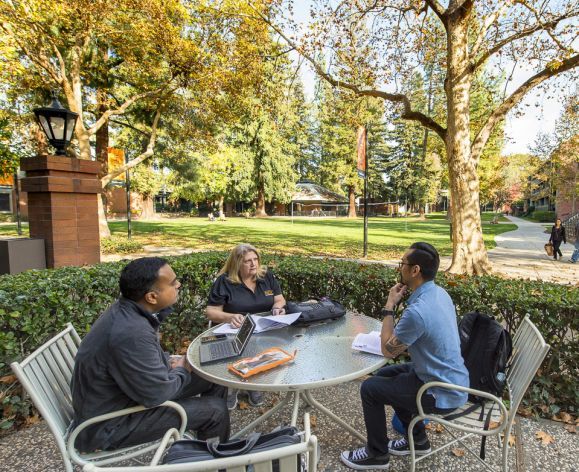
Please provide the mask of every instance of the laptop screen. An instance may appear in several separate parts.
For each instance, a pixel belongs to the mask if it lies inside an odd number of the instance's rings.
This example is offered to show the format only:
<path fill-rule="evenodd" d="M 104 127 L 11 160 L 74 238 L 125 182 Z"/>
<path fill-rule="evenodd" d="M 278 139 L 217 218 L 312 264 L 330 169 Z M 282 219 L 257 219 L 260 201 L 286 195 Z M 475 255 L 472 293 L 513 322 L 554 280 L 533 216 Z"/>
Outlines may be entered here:
<path fill-rule="evenodd" d="M 253 332 L 253 328 L 255 324 L 254 320 L 252 319 L 250 315 L 246 315 L 243 323 L 238 332 L 236 336 L 235 341 L 236 348 L 240 351 L 245 344 L 252 333 Z"/>

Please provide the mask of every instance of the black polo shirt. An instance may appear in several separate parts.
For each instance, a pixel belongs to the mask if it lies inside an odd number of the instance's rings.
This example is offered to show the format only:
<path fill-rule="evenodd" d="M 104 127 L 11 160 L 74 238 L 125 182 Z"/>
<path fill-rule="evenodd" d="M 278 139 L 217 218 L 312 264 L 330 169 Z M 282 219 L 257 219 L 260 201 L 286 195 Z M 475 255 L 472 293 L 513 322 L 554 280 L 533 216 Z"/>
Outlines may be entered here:
<path fill-rule="evenodd" d="M 208 305 L 213 306 L 223 306 L 223 311 L 230 313 L 256 313 L 268 311 L 272 309 L 274 302 L 274 297 L 282 294 L 280 286 L 272 273 L 268 270 L 262 279 L 258 278 L 257 280 L 255 292 L 251 291 L 244 283 L 236 284 L 232 282 L 227 278 L 227 274 L 221 274 L 214 282 L 209 295 Z"/>

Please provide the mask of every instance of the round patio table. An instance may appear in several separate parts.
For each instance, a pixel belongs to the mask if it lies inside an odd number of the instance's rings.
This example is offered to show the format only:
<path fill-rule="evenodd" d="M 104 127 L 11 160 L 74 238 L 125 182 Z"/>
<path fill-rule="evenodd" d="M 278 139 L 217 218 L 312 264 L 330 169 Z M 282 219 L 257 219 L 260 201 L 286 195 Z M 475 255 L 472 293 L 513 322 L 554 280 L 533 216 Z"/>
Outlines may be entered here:
<path fill-rule="evenodd" d="M 210 335 L 216 327 L 211 328 L 196 338 L 190 345 L 187 353 L 188 359 L 194 370 L 201 377 L 212 382 L 232 388 L 246 390 L 288 392 L 286 396 L 272 408 L 233 436 L 233 438 L 241 437 L 287 404 L 293 402 L 291 425 L 296 425 L 300 401 L 324 414 L 360 439 L 365 440 L 365 436 L 353 428 L 346 422 L 316 400 L 313 396 L 311 390 L 343 383 L 353 380 L 372 372 L 383 366 L 387 362 L 384 357 L 353 350 L 351 346 L 354 338 L 358 333 L 365 333 L 381 329 L 381 321 L 366 316 L 348 312 L 343 318 L 304 327 L 289 327 L 253 334 L 241 357 L 201 365 L 199 359 L 200 337 Z M 296 357 L 294 361 L 255 375 L 244 380 L 227 370 L 227 365 L 242 357 L 251 357 L 270 347 L 279 347 L 292 355 L 296 350 Z"/>

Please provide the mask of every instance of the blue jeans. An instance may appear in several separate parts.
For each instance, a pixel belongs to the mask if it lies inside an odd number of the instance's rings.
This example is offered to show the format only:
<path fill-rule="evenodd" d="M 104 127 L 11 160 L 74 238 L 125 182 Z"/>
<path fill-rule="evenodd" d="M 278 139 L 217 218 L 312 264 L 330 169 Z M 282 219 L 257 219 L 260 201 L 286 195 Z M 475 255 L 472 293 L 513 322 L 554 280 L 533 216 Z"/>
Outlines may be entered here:
<path fill-rule="evenodd" d="M 575 249 L 571 257 L 572 262 L 577 262 L 578 259 L 579 261 L 579 235 L 577 235 L 574 244 Z"/>

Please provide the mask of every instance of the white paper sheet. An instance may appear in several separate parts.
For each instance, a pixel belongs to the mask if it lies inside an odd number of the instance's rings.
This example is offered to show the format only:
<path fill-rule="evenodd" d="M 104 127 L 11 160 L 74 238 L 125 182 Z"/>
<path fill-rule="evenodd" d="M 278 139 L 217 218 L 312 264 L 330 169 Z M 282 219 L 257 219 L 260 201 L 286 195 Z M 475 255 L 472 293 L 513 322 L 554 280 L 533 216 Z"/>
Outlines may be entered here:
<path fill-rule="evenodd" d="M 255 322 L 256 326 L 254 333 L 258 333 L 270 330 L 282 328 L 290 325 L 298 319 L 301 313 L 294 313 L 290 314 L 274 316 L 263 316 L 251 315 Z M 214 331 L 215 334 L 234 334 L 238 332 L 238 328 L 234 328 L 228 323 L 224 323 L 216 328 Z"/>
<path fill-rule="evenodd" d="M 381 349 L 381 337 L 379 331 L 373 331 L 369 333 L 359 333 L 354 339 L 352 343 L 352 349 L 369 353 L 377 355 L 383 356 Z"/>

